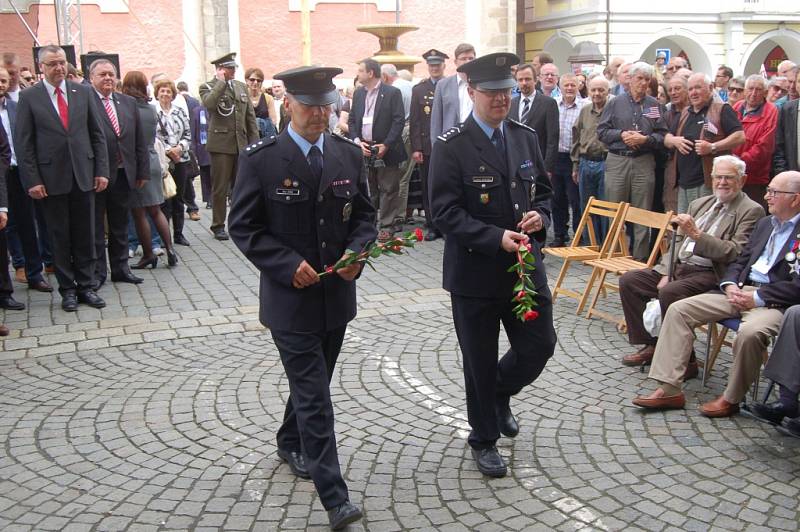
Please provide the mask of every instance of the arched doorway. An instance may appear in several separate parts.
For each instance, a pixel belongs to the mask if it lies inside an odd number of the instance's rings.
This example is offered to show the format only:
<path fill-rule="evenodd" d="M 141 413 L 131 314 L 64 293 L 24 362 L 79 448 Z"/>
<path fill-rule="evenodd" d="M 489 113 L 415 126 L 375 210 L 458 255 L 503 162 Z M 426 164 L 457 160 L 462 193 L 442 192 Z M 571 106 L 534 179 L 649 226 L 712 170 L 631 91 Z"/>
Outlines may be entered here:
<path fill-rule="evenodd" d="M 667 35 L 659 38 L 646 47 L 640 57 L 641 60 L 651 64 L 655 62 L 657 49 L 666 48 L 671 49 L 671 56 L 683 56 L 689 63 L 691 69 L 697 72 L 701 72 L 713 74 L 714 71 L 709 57 L 701 44 L 689 37 L 682 35 Z"/>
<path fill-rule="evenodd" d="M 789 30 L 776 30 L 763 34 L 755 39 L 744 55 L 743 66 L 743 73 L 746 75 L 759 73 L 763 64 L 767 70 L 768 74 L 774 74 L 775 68 L 780 61 L 782 51 L 783 57 L 794 58 L 795 62 L 800 55 L 800 33 Z M 770 67 L 772 67 L 772 72 L 770 73 Z M 764 64 L 769 61 L 769 65 Z"/>
<path fill-rule="evenodd" d="M 544 44 L 543 51 L 548 53 L 554 58 L 554 63 L 559 69 L 559 73 L 571 72 L 571 68 L 568 59 L 572 53 L 576 43 L 572 36 L 565 32 L 558 30 L 555 34 L 548 39 Z"/>

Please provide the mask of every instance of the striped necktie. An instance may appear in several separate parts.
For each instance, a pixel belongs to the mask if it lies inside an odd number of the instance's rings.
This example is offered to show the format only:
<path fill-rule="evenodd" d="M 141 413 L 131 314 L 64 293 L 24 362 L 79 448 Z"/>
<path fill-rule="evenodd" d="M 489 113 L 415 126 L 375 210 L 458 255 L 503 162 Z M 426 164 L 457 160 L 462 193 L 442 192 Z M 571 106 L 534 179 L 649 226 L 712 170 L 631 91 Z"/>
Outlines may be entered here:
<path fill-rule="evenodd" d="M 106 97 L 102 98 L 106 112 L 117 137 L 121 136 L 120 135 L 120 128 L 117 117 L 111 105 L 110 99 Z"/>

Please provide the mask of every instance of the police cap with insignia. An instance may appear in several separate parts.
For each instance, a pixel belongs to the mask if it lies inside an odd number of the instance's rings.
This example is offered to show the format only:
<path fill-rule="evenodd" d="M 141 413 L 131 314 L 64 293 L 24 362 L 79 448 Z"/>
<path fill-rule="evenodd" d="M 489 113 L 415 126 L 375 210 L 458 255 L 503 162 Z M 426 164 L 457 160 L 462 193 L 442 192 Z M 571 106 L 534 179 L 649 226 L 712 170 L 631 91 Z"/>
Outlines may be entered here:
<path fill-rule="evenodd" d="M 285 91 L 301 103 L 307 105 L 314 106 L 329 105 L 336 102 L 339 98 L 338 91 L 332 80 L 336 76 L 343 72 L 342 68 L 332 67 L 325 67 L 303 66 L 284 71 L 273 76 L 276 79 L 283 81 L 285 87 Z"/>
<path fill-rule="evenodd" d="M 421 55 L 428 65 L 442 64 L 449 56 L 442 52 L 435 49 L 431 49 Z"/>
<path fill-rule="evenodd" d="M 517 84 L 511 71 L 511 66 L 518 64 L 520 60 L 518 56 L 512 53 L 492 53 L 477 58 L 458 67 L 457 71 L 466 74 L 469 84 L 477 89 L 488 90 L 497 90 L 513 88 Z"/>
<path fill-rule="evenodd" d="M 238 66 L 235 59 L 236 55 L 236 52 L 231 52 L 210 62 L 217 67 L 232 68 L 237 68 Z"/>

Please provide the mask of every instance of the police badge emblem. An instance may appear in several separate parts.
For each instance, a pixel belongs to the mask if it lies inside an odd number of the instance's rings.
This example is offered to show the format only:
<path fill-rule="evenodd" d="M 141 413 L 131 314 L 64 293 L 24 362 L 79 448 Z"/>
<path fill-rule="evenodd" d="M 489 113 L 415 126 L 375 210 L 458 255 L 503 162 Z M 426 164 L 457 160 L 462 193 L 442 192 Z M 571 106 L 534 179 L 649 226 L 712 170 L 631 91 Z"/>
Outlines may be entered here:
<path fill-rule="evenodd" d="M 352 202 L 349 202 L 345 204 L 345 205 L 342 212 L 342 221 L 344 222 L 348 222 L 351 216 L 352 212 Z"/>
<path fill-rule="evenodd" d="M 490 199 L 489 193 L 483 193 L 481 194 L 480 195 L 480 202 L 485 205 L 489 203 Z"/>

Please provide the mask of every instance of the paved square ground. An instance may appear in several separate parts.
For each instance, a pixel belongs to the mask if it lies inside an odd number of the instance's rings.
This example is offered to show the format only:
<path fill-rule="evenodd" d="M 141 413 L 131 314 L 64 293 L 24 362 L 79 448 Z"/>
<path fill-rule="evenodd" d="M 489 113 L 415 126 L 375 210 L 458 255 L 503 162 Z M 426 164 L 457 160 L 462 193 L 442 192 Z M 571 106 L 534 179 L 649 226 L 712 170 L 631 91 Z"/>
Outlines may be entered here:
<path fill-rule="evenodd" d="M 631 397 L 653 386 L 638 369 L 622 367 L 618 358 L 632 349 L 611 323 L 575 316 L 575 301 L 561 298 L 554 309 L 559 346 L 540 379 L 511 401 L 522 428 L 516 439 L 501 438 L 498 446 L 511 465 L 508 478 L 487 480 L 476 470 L 465 441 L 467 429 L 460 355 L 452 326 L 448 295 L 440 288 L 442 241 L 421 244 L 407 256 L 379 260 L 377 273 L 367 270 L 359 284 L 359 317 L 351 324 L 332 384 L 340 458 L 353 501 L 365 508 L 365 518 L 353 530 L 797 530 L 800 517 L 800 441 L 781 436 L 771 427 L 741 416 L 713 421 L 698 415 L 697 406 L 723 390 L 730 354 L 724 351 L 707 388 L 696 380 L 687 385 L 687 410 L 645 414 L 630 404 Z M 289 388 L 269 333 L 257 322 L 257 274 L 230 242 L 214 242 L 207 228 L 210 211 L 203 210 L 202 222 L 185 222 L 191 248 L 179 247 L 180 267 L 144 271 L 143 285 L 111 285 L 100 290 L 109 305 L 100 311 L 85 307 L 71 315 L 60 310 L 58 298 L 17 286 L 15 297 L 29 305 L 26 311 L 0 314 L 13 331 L 0 345 L 0 528 L 7 530 L 326 530 L 327 519 L 310 481 L 296 479 L 276 456 L 275 436 Z M 580 287 L 588 271 L 578 267 L 568 282 Z M 618 297 L 613 294 L 603 305 L 619 313 Z M 560 263 L 547 259 L 548 274 L 552 280 Z"/>

